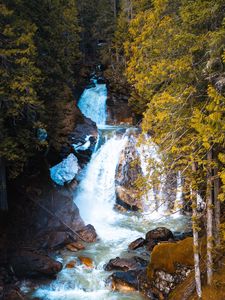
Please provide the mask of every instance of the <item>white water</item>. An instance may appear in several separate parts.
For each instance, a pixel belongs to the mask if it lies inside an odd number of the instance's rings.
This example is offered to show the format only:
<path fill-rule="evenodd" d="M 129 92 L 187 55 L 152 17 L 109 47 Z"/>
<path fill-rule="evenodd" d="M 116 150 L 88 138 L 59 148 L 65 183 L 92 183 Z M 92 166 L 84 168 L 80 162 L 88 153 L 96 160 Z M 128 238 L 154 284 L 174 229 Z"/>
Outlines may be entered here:
<path fill-rule="evenodd" d="M 94 154 L 90 162 L 84 171 L 83 176 L 74 198 L 75 203 L 79 206 L 81 216 L 87 224 L 90 223 L 96 228 L 99 238 L 95 244 L 86 244 L 86 250 L 76 253 L 72 253 L 66 250 L 62 251 L 58 259 L 62 262 L 64 266 L 71 260 L 76 260 L 77 264 L 75 268 L 71 269 L 64 268 L 58 275 L 57 279 L 51 283 L 43 283 L 41 286 L 37 285 L 36 292 L 31 295 L 46 300 L 135 300 L 143 299 L 141 295 L 135 292 L 127 294 L 111 291 L 105 282 L 111 273 L 104 271 L 104 265 L 112 258 L 117 256 L 126 257 L 137 255 L 137 252 L 127 252 L 127 248 L 130 242 L 141 236 L 144 237 L 145 233 L 150 230 L 159 226 L 165 226 L 174 231 L 183 231 L 185 227 L 189 225 L 189 221 L 186 217 L 179 218 L 164 216 L 160 213 L 156 212 L 147 215 L 135 213 L 120 214 L 113 209 L 115 202 L 115 174 L 120 154 L 126 144 L 129 134 L 124 133 L 125 129 L 121 127 L 111 126 L 104 126 L 106 115 L 102 116 L 105 109 L 105 103 L 102 97 L 105 92 L 106 87 L 102 85 L 92 89 L 85 90 L 79 103 L 83 113 L 96 120 L 99 125 L 99 136 L 98 145 Z M 89 269 L 79 263 L 78 255 L 86 256 L 92 258 L 94 263 L 94 269 Z M 97 112 L 93 105 L 88 103 L 93 101 L 92 94 L 99 107 Z M 147 259 L 149 254 L 143 252 L 138 254 Z M 156 155 L 154 151 L 152 155 Z"/>
<path fill-rule="evenodd" d="M 113 209 L 116 200 L 115 191 L 115 173 L 120 154 L 126 143 L 127 137 L 120 138 L 115 135 L 110 139 L 106 141 L 104 145 L 94 154 L 91 161 L 86 170 L 84 179 L 82 181 L 77 191 L 75 201 L 80 211 L 82 217 L 86 223 L 94 224 L 99 236 L 104 239 L 109 238 L 108 231 L 110 222 L 115 221 L 117 214 Z"/>
<path fill-rule="evenodd" d="M 89 89 L 85 89 L 78 103 L 78 106 L 83 114 L 87 117 L 94 121 L 97 125 L 104 125 L 106 122 L 106 107 L 107 93 L 107 89 L 106 84 L 97 84 L 96 81 L 92 81 L 95 85 L 96 86 Z"/>

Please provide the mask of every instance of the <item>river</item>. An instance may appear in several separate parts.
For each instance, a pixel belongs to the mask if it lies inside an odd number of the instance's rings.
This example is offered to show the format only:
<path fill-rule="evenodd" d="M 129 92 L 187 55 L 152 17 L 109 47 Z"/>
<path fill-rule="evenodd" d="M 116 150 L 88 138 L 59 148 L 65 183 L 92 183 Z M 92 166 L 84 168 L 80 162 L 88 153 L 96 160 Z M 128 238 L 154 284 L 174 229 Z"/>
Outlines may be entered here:
<path fill-rule="evenodd" d="M 61 251 L 57 259 L 63 263 L 63 265 L 72 260 L 78 261 L 78 255 L 90 257 L 94 263 L 94 268 L 88 268 L 83 265 L 78 265 L 73 269 L 64 268 L 58 275 L 57 279 L 51 282 L 46 281 L 36 286 L 34 291 L 31 296 L 46 300 L 87 300 L 92 299 L 101 300 L 144 299 L 138 292 L 126 293 L 127 294 L 112 291 L 107 283 L 107 279 L 111 273 L 104 270 L 104 266 L 110 259 L 118 256 L 123 257 L 129 257 L 137 255 L 137 251 L 127 251 L 129 243 L 139 237 L 144 237 L 146 232 L 159 226 L 164 226 L 174 231 L 184 231 L 188 229 L 190 224 L 188 218 L 180 214 L 164 215 L 162 211 L 149 211 L 142 214 L 132 212 L 120 213 L 114 209 L 116 197 L 115 192 L 115 175 L 121 151 L 123 150 L 130 135 L 128 126 L 124 125 L 112 126 L 106 123 L 107 118 L 106 111 L 107 89 L 106 84 L 98 84 L 94 81 L 95 87 L 87 89 L 83 93 L 78 104 L 83 114 L 95 121 L 98 127 L 99 135 L 98 142 L 95 150 L 89 163 L 83 171 L 80 179 L 80 183 L 74 195 L 74 200 L 80 211 L 81 216 L 86 224 L 92 224 L 96 229 L 99 238 L 96 243 L 86 245 L 86 249 L 81 252 L 73 253 L 66 250 Z M 149 260 L 149 254 L 143 251 L 138 254 Z M 27 288 L 24 283 L 24 290 Z"/>

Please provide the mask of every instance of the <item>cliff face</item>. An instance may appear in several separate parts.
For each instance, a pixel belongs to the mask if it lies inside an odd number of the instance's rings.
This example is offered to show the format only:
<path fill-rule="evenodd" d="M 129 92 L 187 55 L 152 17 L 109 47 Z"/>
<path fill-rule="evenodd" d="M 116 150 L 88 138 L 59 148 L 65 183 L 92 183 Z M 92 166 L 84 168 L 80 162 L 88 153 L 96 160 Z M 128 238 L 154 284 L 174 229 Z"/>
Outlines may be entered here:
<path fill-rule="evenodd" d="M 116 177 L 116 201 L 117 205 L 121 206 L 126 209 L 137 210 L 143 207 L 141 202 L 138 189 L 135 183 L 139 175 L 143 173 L 140 164 L 140 160 L 136 146 L 136 141 L 135 137 L 131 136 L 128 141 L 126 146 L 121 153 L 119 163 L 117 168 Z"/>
<path fill-rule="evenodd" d="M 112 91 L 109 90 L 109 92 L 107 102 L 107 112 L 108 116 L 107 121 L 111 124 L 133 124 L 134 122 L 134 116 L 129 106 L 128 101 L 129 97 L 125 95 L 121 94 L 117 94 Z"/>

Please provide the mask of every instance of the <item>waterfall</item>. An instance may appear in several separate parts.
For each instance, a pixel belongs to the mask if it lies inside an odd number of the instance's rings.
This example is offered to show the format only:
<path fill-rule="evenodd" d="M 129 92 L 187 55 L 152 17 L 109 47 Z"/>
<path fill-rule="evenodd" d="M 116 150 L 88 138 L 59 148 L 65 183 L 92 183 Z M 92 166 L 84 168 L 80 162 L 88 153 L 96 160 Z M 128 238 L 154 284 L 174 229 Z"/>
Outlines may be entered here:
<path fill-rule="evenodd" d="M 106 122 L 106 107 L 107 93 L 107 89 L 106 84 L 97 84 L 95 80 L 93 83 L 96 86 L 88 89 L 85 89 L 78 103 L 78 106 L 83 114 L 87 117 L 91 119 L 93 121 L 98 125 L 104 125 Z"/>
<path fill-rule="evenodd" d="M 138 293 L 133 292 L 125 294 L 115 291 L 111 291 L 106 285 L 107 279 L 110 274 L 104 270 L 104 266 L 109 260 L 118 256 L 126 257 L 130 255 L 126 250 L 129 244 L 138 237 L 144 237 L 146 232 L 158 226 L 165 226 L 179 232 L 186 226 L 186 222 L 185 218 L 177 218 L 169 217 L 163 218 L 156 212 L 145 215 L 140 213 L 127 212 L 122 214 L 114 210 L 114 206 L 116 198 L 115 191 L 115 179 L 116 171 L 120 156 L 127 143 L 132 136 L 130 130 L 120 126 L 112 126 L 106 125 L 106 104 L 107 92 L 106 85 L 102 84 L 97 84 L 94 80 L 95 86 L 84 91 L 79 102 L 79 107 L 84 115 L 96 122 L 99 133 L 98 141 L 90 162 L 82 172 L 81 179 L 74 196 L 74 200 L 80 210 L 80 214 L 86 224 L 92 224 L 96 229 L 99 238 L 95 243 L 85 245 L 86 249 L 82 251 L 82 256 L 84 255 L 92 259 L 94 264 L 94 268 L 90 269 L 79 263 L 79 256 L 81 253 L 72 253 L 62 249 L 58 258 L 65 265 L 73 259 L 77 262 L 76 267 L 71 269 L 65 268 L 58 274 L 57 279 L 50 284 L 45 283 L 36 290 L 33 296 L 45 300 L 90 300 L 94 299 L 103 300 L 143 300 L 142 296 Z M 144 175 L 148 176 L 148 159 L 153 158 L 157 161 L 159 157 L 153 144 L 150 147 L 139 149 L 142 171 Z M 152 189 L 147 195 L 150 201 L 154 201 L 154 192 Z"/>
<path fill-rule="evenodd" d="M 93 156 L 87 168 L 82 181 L 78 189 L 75 197 L 75 201 L 80 211 L 80 213 L 85 222 L 94 225 L 99 235 L 104 234 L 106 225 L 114 221 L 116 214 L 113 209 L 116 200 L 115 197 L 115 174 L 120 154 L 125 145 L 127 140 L 127 136 L 120 137 L 115 134 L 112 138 L 108 139 Z"/>

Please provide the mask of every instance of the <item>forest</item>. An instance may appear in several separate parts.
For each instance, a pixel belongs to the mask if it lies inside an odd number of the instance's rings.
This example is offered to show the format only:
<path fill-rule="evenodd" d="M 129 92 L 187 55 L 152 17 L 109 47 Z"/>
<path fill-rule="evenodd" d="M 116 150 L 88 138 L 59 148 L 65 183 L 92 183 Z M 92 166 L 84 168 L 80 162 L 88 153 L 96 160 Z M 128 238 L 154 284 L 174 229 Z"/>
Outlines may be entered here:
<path fill-rule="evenodd" d="M 225 4 L 223 0 L 65 0 L 2 0 L 0 4 L 1 85 L 0 94 L 0 257 L 0 299 L 10 300 L 25 299 L 101 299 L 171 299 L 175 300 L 208 299 L 225 300 L 225 209 L 224 205 L 225 193 Z M 44 287 L 39 277 L 63 273 L 67 269 L 76 269 L 73 274 L 76 285 L 66 287 L 71 293 L 60 294 L 62 282 L 67 282 L 66 277 L 57 277 L 54 289 L 47 282 Z M 154 212 L 160 212 L 162 207 L 166 206 L 164 218 L 159 213 L 154 221 L 147 207 L 154 205 Z M 77 259 L 87 268 L 80 278 L 77 271 Z M 98 272 L 104 288 L 89 278 Z M 114 247 L 114 252 L 106 252 L 105 247 L 99 240 L 106 240 L 108 249 Z M 112 287 L 105 290 L 105 282 L 109 275 Z M 74 258 L 65 251 L 74 252 L 74 247 L 80 256 Z M 105 255 L 106 266 L 103 273 L 103 262 L 99 259 Z M 24 290 L 21 282 L 25 279 L 29 282 Z M 55 258 L 58 253 L 62 256 L 62 261 Z M 183 238 L 176 236 L 176 232 L 183 233 Z M 27 270 L 25 264 L 32 265 L 31 269 Z M 130 250 L 125 254 L 128 242 Z M 112 261 L 115 256 L 121 261 Z M 71 161 L 66 168 L 67 158 Z M 112 234 L 111 245 L 108 238 Z M 74 292 L 79 287 L 80 294 Z M 104 271 L 117 271 L 111 274 Z M 126 258 L 119 258 L 123 253 Z"/>

